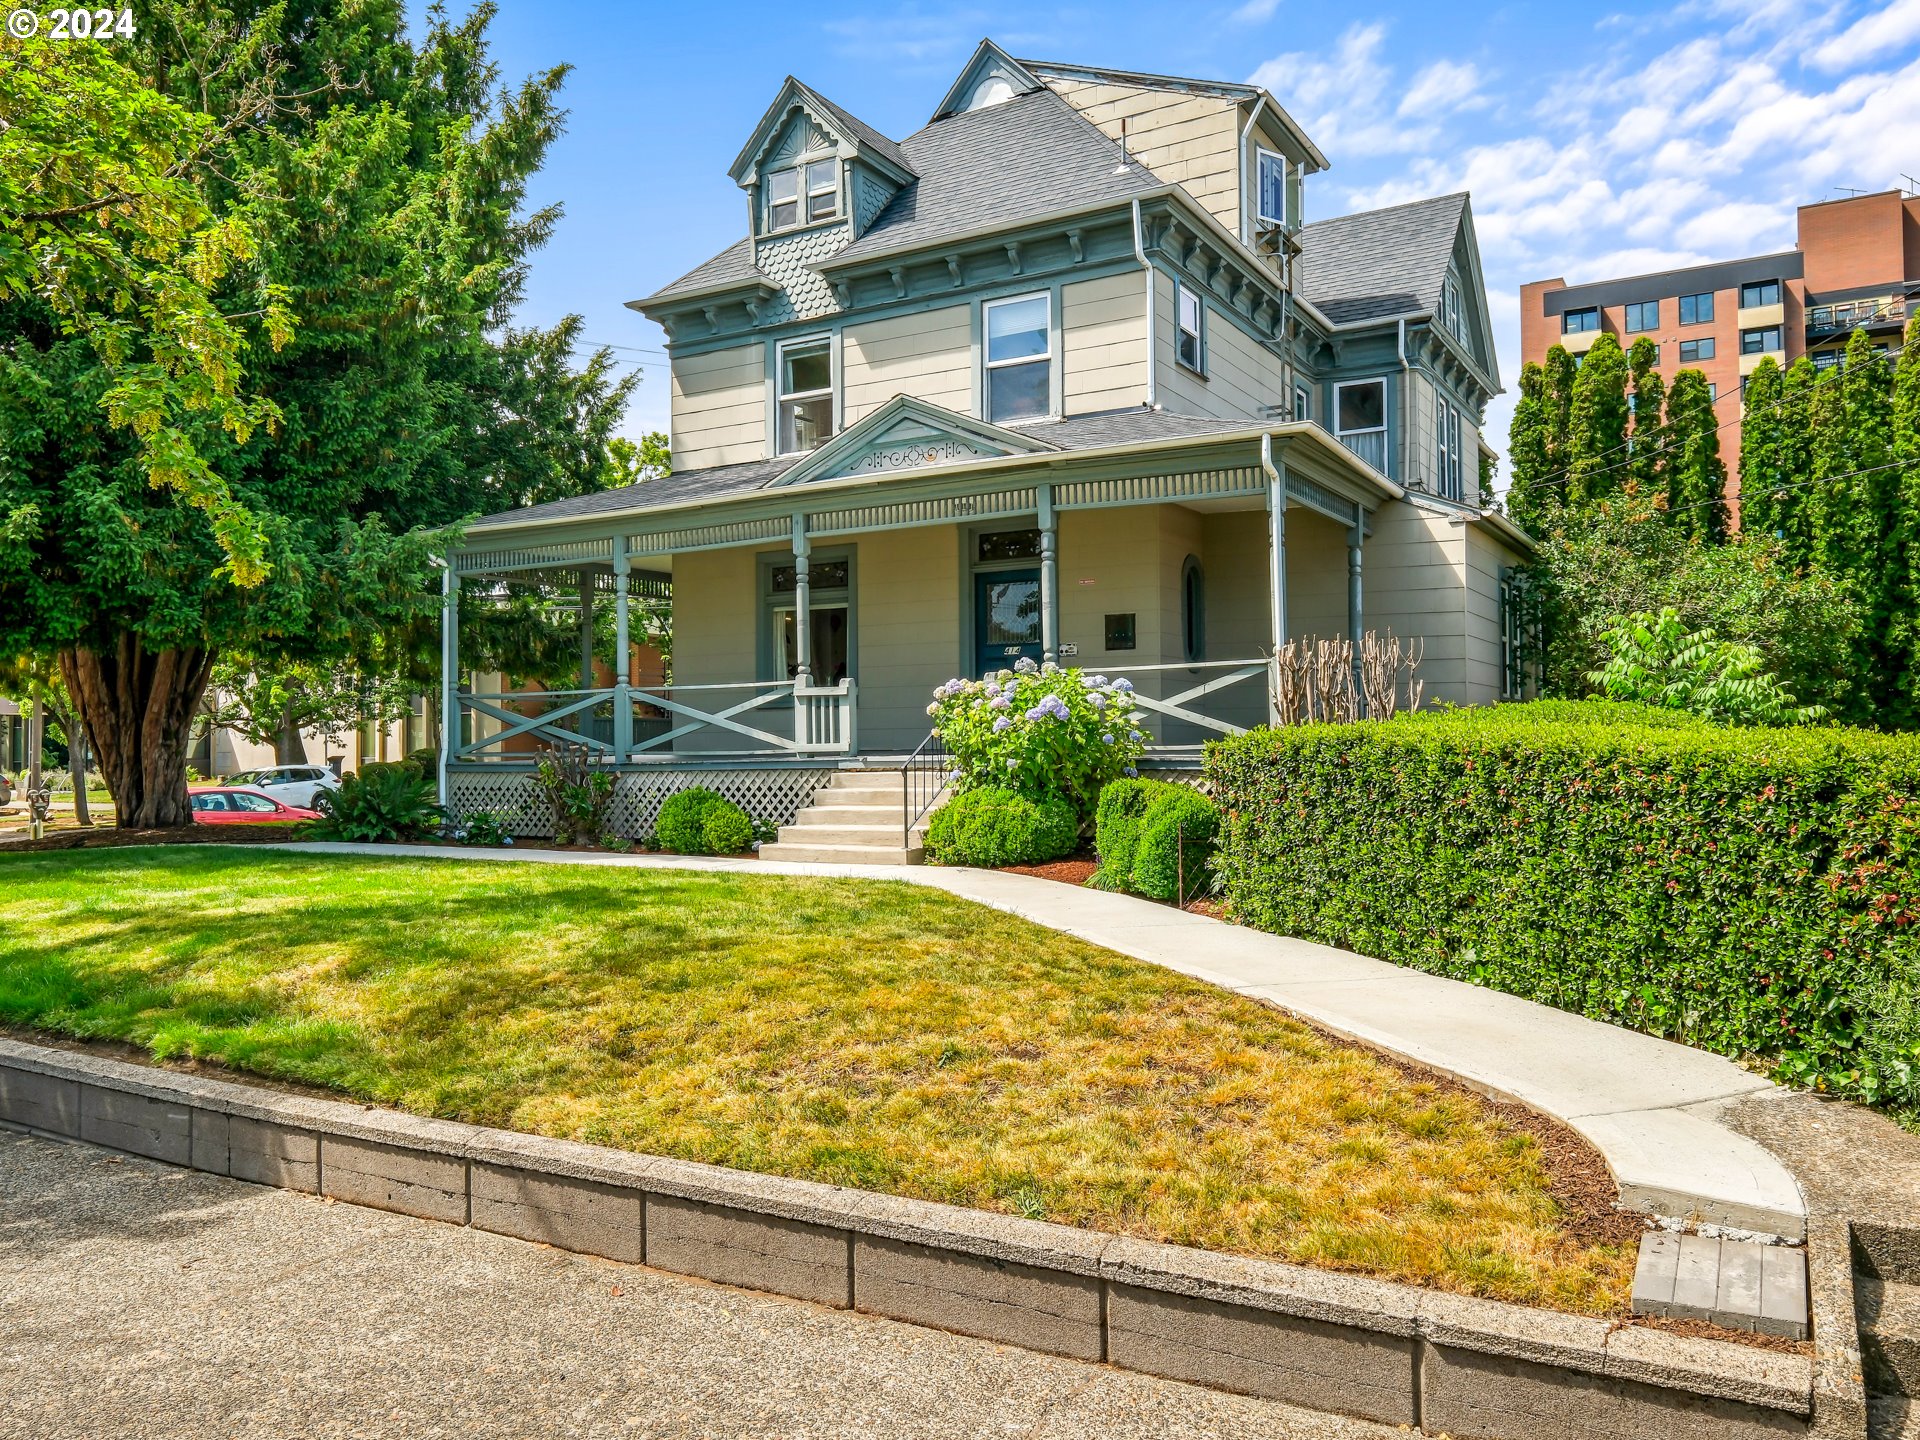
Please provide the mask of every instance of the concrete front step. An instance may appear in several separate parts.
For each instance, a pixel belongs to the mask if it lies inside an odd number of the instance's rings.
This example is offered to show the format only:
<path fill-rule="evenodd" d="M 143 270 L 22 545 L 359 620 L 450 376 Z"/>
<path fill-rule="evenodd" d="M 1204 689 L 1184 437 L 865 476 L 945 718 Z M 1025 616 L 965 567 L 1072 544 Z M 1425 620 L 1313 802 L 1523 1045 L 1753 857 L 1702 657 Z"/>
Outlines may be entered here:
<path fill-rule="evenodd" d="M 890 789 L 882 787 L 839 787 L 829 786 L 818 790 L 813 797 L 813 803 L 844 806 L 849 805 L 872 806 L 889 805 L 896 809 L 902 804 L 902 790 L 897 786 Z"/>
<path fill-rule="evenodd" d="M 903 819 L 902 808 L 897 800 L 889 804 L 857 805 L 815 804 L 801 811 L 793 823 L 797 825 L 834 824 L 882 825 L 890 822 L 897 830 Z"/>
<path fill-rule="evenodd" d="M 833 823 L 820 821 L 817 816 L 805 817 L 809 822 L 779 827 L 778 844 L 825 845 L 845 845 L 896 850 L 902 848 L 902 832 L 898 817 L 894 817 L 892 823 Z"/>
<path fill-rule="evenodd" d="M 924 849 L 918 845 L 904 849 L 896 844 L 892 846 L 800 843 L 783 840 L 762 846 L 759 852 L 760 859 L 788 862 L 889 865 L 918 865 L 924 859 Z"/>
<path fill-rule="evenodd" d="M 1870 1389 L 1920 1398 L 1920 1287 L 1856 1274 L 1856 1306 L 1860 1324 L 1862 1356 Z"/>

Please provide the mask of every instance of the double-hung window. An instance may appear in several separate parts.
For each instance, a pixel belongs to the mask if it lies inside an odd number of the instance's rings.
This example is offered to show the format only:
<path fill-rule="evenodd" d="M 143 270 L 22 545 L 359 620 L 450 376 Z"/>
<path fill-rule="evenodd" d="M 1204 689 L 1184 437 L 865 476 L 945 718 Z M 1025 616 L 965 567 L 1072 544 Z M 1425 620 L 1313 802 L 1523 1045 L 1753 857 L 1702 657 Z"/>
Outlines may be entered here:
<path fill-rule="evenodd" d="M 1336 385 L 1334 403 L 1336 434 L 1341 443 L 1375 469 L 1385 473 L 1387 464 L 1387 430 L 1385 418 L 1385 380 L 1373 379 Z"/>
<path fill-rule="evenodd" d="M 1679 359 L 1681 364 L 1691 364 L 1715 359 L 1715 338 L 1707 337 L 1695 340 L 1682 340 L 1679 345 Z"/>
<path fill-rule="evenodd" d="M 1288 223 L 1287 208 L 1288 176 L 1285 156 L 1262 149 L 1257 151 L 1257 178 L 1256 217 L 1260 226 L 1283 226 Z"/>
<path fill-rule="evenodd" d="M 778 385 L 777 408 L 778 454 L 797 453 L 814 449 L 834 434 L 834 405 L 831 342 L 829 337 L 783 342 L 778 349 L 776 370 Z"/>
<path fill-rule="evenodd" d="M 1563 334 L 1573 334 L 1597 331 L 1600 327 L 1600 311 L 1596 306 L 1566 311 L 1563 316 Z"/>
<path fill-rule="evenodd" d="M 1204 334 L 1204 307 L 1199 295 L 1182 284 L 1176 284 L 1176 358 L 1180 365 L 1201 375 L 1205 375 Z"/>
<path fill-rule="evenodd" d="M 1630 334 L 1655 330 L 1659 324 L 1659 301 L 1652 301 L 1631 303 L 1625 306 L 1624 331 Z"/>
<path fill-rule="evenodd" d="M 1458 407 L 1442 398 L 1437 406 L 1437 471 L 1438 491 L 1443 497 L 1457 501 L 1463 498 L 1464 457 L 1462 452 L 1464 439 L 1462 413 Z"/>
<path fill-rule="evenodd" d="M 1052 412 L 1052 353 L 1051 296 L 1046 293 L 986 303 L 983 308 L 984 370 L 983 380 L 985 419 L 997 423 L 1044 417 Z"/>
<path fill-rule="evenodd" d="M 791 228 L 801 223 L 803 208 L 807 223 L 831 218 L 838 212 L 839 178 L 837 160 L 829 158 L 772 172 L 767 177 L 768 231 Z"/>
<path fill-rule="evenodd" d="M 1714 318 L 1714 295 L 1711 291 L 1679 297 L 1679 324 L 1688 325 L 1711 323 Z"/>

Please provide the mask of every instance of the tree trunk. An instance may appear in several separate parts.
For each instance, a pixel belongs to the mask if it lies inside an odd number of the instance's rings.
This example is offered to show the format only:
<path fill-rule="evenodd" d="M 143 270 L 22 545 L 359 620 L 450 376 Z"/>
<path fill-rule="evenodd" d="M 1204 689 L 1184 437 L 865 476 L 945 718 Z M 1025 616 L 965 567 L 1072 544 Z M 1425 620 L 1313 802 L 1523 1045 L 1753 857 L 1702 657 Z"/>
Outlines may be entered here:
<path fill-rule="evenodd" d="M 60 653 L 62 673 L 85 730 L 95 743 L 100 771 L 115 802 L 117 823 L 121 828 L 156 828 L 188 825 L 192 818 L 185 777 L 193 714 L 208 684 L 214 657 L 212 651 L 196 647 L 150 651 L 134 636 L 122 634 L 111 651 L 71 650 Z"/>
<path fill-rule="evenodd" d="M 73 776 L 75 817 L 77 826 L 91 827 L 93 823 L 87 791 L 87 772 L 90 762 L 89 747 L 84 727 L 75 715 L 62 721 L 69 739 L 69 769 Z"/>
<path fill-rule="evenodd" d="M 281 724 L 275 738 L 275 758 L 278 765 L 300 764 L 306 760 L 305 746 L 301 736 L 300 728 L 295 718 L 291 703 L 284 708 Z"/>

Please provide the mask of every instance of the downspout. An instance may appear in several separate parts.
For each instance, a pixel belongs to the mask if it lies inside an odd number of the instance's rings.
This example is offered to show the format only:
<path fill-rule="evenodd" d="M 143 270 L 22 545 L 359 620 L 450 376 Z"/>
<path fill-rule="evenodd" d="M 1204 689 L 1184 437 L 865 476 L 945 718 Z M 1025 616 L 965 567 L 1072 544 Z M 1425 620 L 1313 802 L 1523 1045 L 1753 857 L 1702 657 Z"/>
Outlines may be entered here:
<path fill-rule="evenodd" d="M 1145 274 L 1147 377 L 1145 405 L 1150 410 L 1158 410 L 1157 393 L 1157 362 L 1155 324 L 1156 300 L 1153 268 L 1146 255 L 1144 245 L 1143 220 L 1140 201 L 1137 196 L 1131 203 L 1135 254 Z"/>
<path fill-rule="evenodd" d="M 1266 477 L 1270 548 L 1269 567 L 1269 589 L 1272 650 L 1269 678 L 1269 723 L 1278 723 L 1277 684 L 1282 651 L 1287 643 L 1285 546 L 1285 522 L 1286 490 L 1285 477 L 1273 460 L 1271 432 L 1262 431 L 1260 447 L 1260 466 Z"/>
<path fill-rule="evenodd" d="M 1406 320 L 1403 315 L 1397 323 L 1397 353 L 1402 373 L 1402 399 L 1399 432 L 1396 449 L 1401 463 L 1396 467 L 1396 472 L 1389 477 L 1407 489 L 1410 477 L 1410 457 L 1406 450 L 1412 427 L 1410 422 L 1412 403 L 1410 380 L 1411 371 L 1406 349 Z"/>

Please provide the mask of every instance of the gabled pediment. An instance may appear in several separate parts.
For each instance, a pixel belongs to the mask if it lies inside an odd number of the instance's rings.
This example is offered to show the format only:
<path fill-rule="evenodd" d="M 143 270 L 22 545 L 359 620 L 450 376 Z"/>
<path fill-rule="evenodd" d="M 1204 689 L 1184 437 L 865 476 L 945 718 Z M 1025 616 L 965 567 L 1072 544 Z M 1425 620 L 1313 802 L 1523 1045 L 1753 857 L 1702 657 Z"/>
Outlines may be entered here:
<path fill-rule="evenodd" d="M 910 182 L 916 175 L 897 145 L 790 75 L 729 169 L 730 178 L 743 187 L 754 184 L 762 170 L 775 168 L 806 155 L 836 154 L 843 160 L 861 159 L 899 186 Z"/>
<path fill-rule="evenodd" d="M 949 115 L 985 107 L 1041 87 L 1041 79 L 989 39 L 983 39 L 934 112 L 932 120 L 937 121 Z"/>
<path fill-rule="evenodd" d="M 977 463 L 984 460 L 1055 451 L 1060 447 L 1023 433 L 969 417 L 917 398 L 899 395 L 814 451 L 773 482 L 775 488 L 864 475 L 877 476 Z"/>

